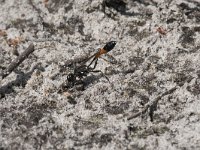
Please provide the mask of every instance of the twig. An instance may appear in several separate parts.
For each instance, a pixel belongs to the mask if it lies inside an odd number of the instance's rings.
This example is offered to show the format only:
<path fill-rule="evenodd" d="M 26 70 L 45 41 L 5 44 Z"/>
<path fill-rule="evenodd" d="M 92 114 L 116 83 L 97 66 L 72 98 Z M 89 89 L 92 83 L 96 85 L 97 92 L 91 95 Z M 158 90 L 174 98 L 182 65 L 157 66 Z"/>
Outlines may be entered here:
<path fill-rule="evenodd" d="M 2 76 L 2 79 L 6 77 L 15 69 L 30 55 L 34 50 L 34 45 L 31 43 L 27 49 L 13 61 L 11 63 L 5 71 Z"/>
<path fill-rule="evenodd" d="M 182 87 L 183 86 L 185 82 L 189 82 L 194 78 L 192 77 L 188 77 L 188 78 L 180 83 L 176 86 L 172 88 L 171 89 L 166 91 L 159 96 L 155 99 L 146 104 L 144 108 L 140 111 L 131 115 L 126 119 L 129 120 L 130 120 L 139 116 L 143 114 L 149 109 L 150 109 L 149 114 L 151 121 L 153 121 L 153 114 L 157 107 L 158 101 L 163 97 L 172 93 L 179 87 Z"/>
<path fill-rule="evenodd" d="M 163 97 L 172 93 L 177 89 L 177 87 L 173 87 L 173 88 L 163 93 L 155 99 L 154 100 L 149 102 L 150 103 L 147 103 L 143 109 L 138 112 L 133 114 L 126 119 L 129 120 L 130 120 L 139 116 L 145 113 L 149 108 L 154 107 L 155 109 L 155 106 L 157 106 L 158 101 Z M 152 109 L 152 111 L 156 110 L 154 109 Z"/>

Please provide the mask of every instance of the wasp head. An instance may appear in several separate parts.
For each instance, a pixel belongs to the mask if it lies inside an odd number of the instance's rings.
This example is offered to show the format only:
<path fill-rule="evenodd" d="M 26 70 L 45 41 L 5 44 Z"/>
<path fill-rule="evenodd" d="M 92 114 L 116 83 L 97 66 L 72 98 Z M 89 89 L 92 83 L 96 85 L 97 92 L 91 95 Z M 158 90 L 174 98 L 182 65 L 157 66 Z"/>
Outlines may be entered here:
<path fill-rule="evenodd" d="M 108 52 L 112 50 L 115 46 L 116 45 L 116 41 L 111 41 L 107 43 L 106 44 L 106 45 L 102 48 Z"/>

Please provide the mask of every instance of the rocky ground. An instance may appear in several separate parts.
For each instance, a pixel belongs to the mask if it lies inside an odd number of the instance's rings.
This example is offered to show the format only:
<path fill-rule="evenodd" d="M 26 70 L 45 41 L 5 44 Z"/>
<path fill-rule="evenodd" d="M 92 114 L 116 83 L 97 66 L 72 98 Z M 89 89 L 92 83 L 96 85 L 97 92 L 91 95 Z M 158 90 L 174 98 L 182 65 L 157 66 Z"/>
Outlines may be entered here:
<path fill-rule="evenodd" d="M 0 150 L 15 149 L 139 149 L 200 149 L 200 69 L 200 0 L 87 0 L 22 0 L 18 1 L 12 0 L 0 0 L 0 68 L 2 73 L 32 42 L 36 50 L 8 76 L 0 80 Z M 96 70 L 100 70 L 109 78 L 110 84 L 101 73 L 89 73 L 83 80 L 84 84 L 67 89 L 61 87 L 67 83 L 66 79 L 72 67 L 62 69 L 64 64 L 92 55 L 107 42 L 112 40 L 117 41 L 115 48 L 109 52 L 117 61 L 114 65 L 100 58 Z"/>

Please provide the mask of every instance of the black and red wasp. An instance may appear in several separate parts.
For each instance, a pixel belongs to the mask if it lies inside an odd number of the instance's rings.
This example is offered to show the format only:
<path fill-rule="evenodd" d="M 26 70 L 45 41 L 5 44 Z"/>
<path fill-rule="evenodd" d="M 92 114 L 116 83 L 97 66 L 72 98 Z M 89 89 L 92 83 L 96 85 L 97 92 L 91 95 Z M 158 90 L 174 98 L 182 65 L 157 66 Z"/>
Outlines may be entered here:
<path fill-rule="evenodd" d="M 98 72 L 102 73 L 102 74 L 109 82 L 109 79 L 103 74 L 101 70 L 95 70 L 96 66 L 97 66 L 98 58 L 100 58 L 101 55 L 106 54 L 114 48 L 116 44 L 116 41 L 111 41 L 107 43 L 106 44 L 103 48 L 98 49 L 100 50 L 94 54 L 81 62 L 80 63 L 78 66 L 75 62 L 73 65 L 73 72 L 68 74 L 67 79 L 67 83 L 64 87 L 68 89 L 71 88 L 76 85 L 83 85 L 81 89 L 83 90 L 84 88 L 84 83 L 82 79 L 88 75 L 89 73 L 94 72 Z M 87 66 L 86 63 L 92 59 L 92 61 Z M 91 66 L 94 62 L 94 66 L 92 68 Z"/>

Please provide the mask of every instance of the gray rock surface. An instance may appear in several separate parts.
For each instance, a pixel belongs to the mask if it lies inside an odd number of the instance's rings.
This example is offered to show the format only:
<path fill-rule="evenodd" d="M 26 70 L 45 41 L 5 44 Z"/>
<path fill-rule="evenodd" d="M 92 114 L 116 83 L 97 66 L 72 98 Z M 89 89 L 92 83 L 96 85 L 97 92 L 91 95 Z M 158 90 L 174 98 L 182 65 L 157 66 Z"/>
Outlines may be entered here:
<path fill-rule="evenodd" d="M 0 0 L 0 66 L 1 71 L 5 68 L 32 43 L 35 45 L 35 51 L 8 76 L 0 81 L 0 150 L 15 149 L 143 149 L 200 149 L 200 70 L 200 0 L 88 0 Z M 117 41 L 115 48 L 109 52 L 119 63 L 111 64 L 100 59 L 96 69 L 101 70 L 109 78 L 110 83 L 99 73 L 91 73 L 83 79 L 84 85 L 82 91 L 75 86 L 70 90 L 59 91 L 61 86 L 66 83 L 67 75 L 71 70 L 67 69 L 62 72 L 60 67 L 68 61 L 94 54 L 101 47 L 111 40 Z M 146 106 L 147 110 L 135 117 L 128 120 L 130 115 L 142 111 Z M 174 87 L 173 91 L 163 94 Z"/>

